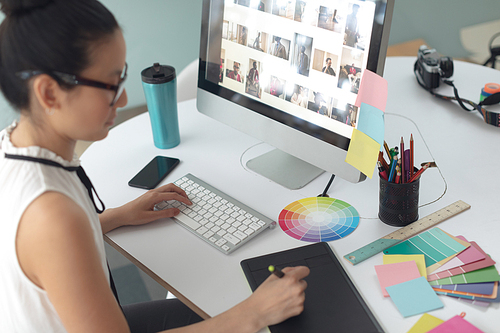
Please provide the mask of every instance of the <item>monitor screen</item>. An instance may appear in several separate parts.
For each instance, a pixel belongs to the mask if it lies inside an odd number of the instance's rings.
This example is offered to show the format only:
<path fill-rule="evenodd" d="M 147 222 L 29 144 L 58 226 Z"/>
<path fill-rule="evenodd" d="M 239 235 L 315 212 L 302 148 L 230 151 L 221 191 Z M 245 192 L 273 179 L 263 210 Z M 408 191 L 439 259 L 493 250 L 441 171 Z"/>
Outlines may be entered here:
<path fill-rule="evenodd" d="M 200 56 L 199 89 L 286 127 L 346 152 L 359 116 L 359 108 L 354 106 L 363 72 L 367 69 L 382 75 L 393 3 L 389 0 L 355 1 L 337 0 L 204 0 Z M 299 158 L 309 161 L 293 147 L 282 148 L 273 138 L 266 140 L 273 134 L 265 134 L 263 140 Z M 355 182 L 364 179 L 362 174 L 348 179 Z M 251 123 L 244 132 L 256 133 Z M 197 105 L 201 113 L 208 106 Z M 319 165 L 322 169 L 332 172 L 336 172 Z"/>

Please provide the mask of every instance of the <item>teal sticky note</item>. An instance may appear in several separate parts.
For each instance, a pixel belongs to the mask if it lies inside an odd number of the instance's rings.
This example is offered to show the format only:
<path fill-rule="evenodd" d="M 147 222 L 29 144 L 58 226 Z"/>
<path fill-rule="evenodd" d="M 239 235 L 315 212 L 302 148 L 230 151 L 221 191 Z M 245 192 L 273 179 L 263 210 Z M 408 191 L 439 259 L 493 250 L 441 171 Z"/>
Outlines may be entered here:
<path fill-rule="evenodd" d="M 357 130 L 362 132 L 377 142 L 382 146 L 384 142 L 384 133 L 385 129 L 384 120 L 384 112 L 377 108 L 372 106 L 365 103 L 361 103 L 359 113 Z"/>
<path fill-rule="evenodd" d="M 441 301 L 427 281 L 425 277 L 415 279 L 391 286 L 385 288 L 403 317 L 407 317 L 423 313 L 441 308 L 444 306 Z"/>

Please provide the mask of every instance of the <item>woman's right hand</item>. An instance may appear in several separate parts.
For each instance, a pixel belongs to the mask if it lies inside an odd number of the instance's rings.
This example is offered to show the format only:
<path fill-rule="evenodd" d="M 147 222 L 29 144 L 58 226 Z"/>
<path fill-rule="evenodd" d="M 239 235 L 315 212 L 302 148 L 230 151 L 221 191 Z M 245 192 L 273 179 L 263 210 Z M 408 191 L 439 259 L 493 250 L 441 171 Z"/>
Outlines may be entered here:
<path fill-rule="evenodd" d="M 310 274 L 309 268 L 302 266 L 296 267 L 287 267 L 281 271 L 286 274 L 282 278 L 278 278 L 276 275 L 272 274 L 263 282 L 247 300 L 250 304 L 252 313 L 257 314 L 259 322 L 261 327 L 277 324 L 291 317 L 299 315 L 304 309 L 303 305 L 305 300 L 305 290 L 307 287 L 307 282 L 302 280 Z"/>

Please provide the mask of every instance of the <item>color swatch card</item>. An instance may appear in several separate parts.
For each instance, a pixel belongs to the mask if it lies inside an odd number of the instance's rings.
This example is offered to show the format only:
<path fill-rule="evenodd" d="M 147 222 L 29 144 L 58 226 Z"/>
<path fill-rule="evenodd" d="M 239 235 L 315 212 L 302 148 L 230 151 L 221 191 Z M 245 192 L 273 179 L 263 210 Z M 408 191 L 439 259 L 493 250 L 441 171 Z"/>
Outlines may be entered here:
<path fill-rule="evenodd" d="M 458 315 L 446 321 L 440 325 L 429 331 L 429 333 L 483 333 L 483 332 L 463 318 Z"/>
<path fill-rule="evenodd" d="M 454 297 L 455 299 L 459 301 L 477 306 L 485 307 L 489 307 L 489 306 L 492 302 L 481 301 L 473 299 L 463 298 L 458 297 Z M 446 296 L 453 297 L 452 295 L 444 295 Z"/>
<path fill-rule="evenodd" d="M 425 259 L 424 255 L 383 255 L 383 264 L 399 263 L 400 262 L 413 261 L 415 262 L 417 266 L 421 276 L 427 277 L 427 273 L 425 263 Z"/>
<path fill-rule="evenodd" d="M 445 321 L 426 313 L 422 315 L 422 316 L 407 333 L 425 333 L 443 323 Z"/>
<path fill-rule="evenodd" d="M 459 267 L 436 273 L 434 273 L 428 276 L 428 281 L 432 281 L 452 276 L 458 275 L 480 269 L 494 265 L 496 262 L 487 255 L 483 251 L 476 242 L 472 241 L 470 243 L 472 248 L 473 247 L 485 256 L 485 258 Z"/>
<path fill-rule="evenodd" d="M 480 260 L 485 259 L 485 255 L 474 246 L 470 246 L 448 262 L 434 271 L 433 273 L 437 273 L 459 267 L 467 264 L 476 262 Z M 463 236 L 457 236 L 457 238 L 462 240 L 467 241 Z"/>
<path fill-rule="evenodd" d="M 426 265 L 428 274 L 450 260 L 460 252 L 466 249 L 470 244 L 454 237 L 437 228 L 433 228 L 396 245 L 384 251 L 385 254 L 423 254 L 425 257 Z"/>
<path fill-rule="evenodd" d="M 443 291 L 453 293 L 466 295 L 483 297 L 490 296 L 495 292 L 495 298 L 496 296 L 496 291 L 498 288 L 498 280 L 497 282 L 493 282 L 475 283 L 467 284 L 445 285 L 433 286 L 433 290 Z"/>
<path fill-rule="evenodd" d="M 377 275 L 382 291 L 384 297 L 390 297 L 385 288 L 390 286 L 418 278 L 421 276 L 417 266 L 414 261 L 408 261 L 406 262 L 394 263 L 392 264 L 376 265 L 375 268 Z"/>
<path fill-rule="evenodd" d="M 437 309 L 442 308 L 444 305 L 430 286 L 424 276 L 419 278 L 385 288 L 398 309 L 403 316 L 406 317 L 423 313 Z"/>
<path fill-rule="evenodd" d="M 438 291 L 434 291 L 437 293 L 435 294 L 444 295 L 451 297 L 457 298 L 461 300 L 468 300 L 472 301 L 476 304 L 480 305 L 481 306 L 485 306 L 484 304 L 485 302 L 490 303 L 499 303 L 500 301 L 500 293 L 497 292 L 496 298 L 488 298 L 475 296 L 463 295 L 445 292 Z"/>
<path fill-rule="evenodd" d="M 327 242 L 339 239 L 345 237 L 355 230 L 359 223 L 359 215 L 355 208 L 346 202 L 336 199 L 324 197 L 313 197 L 303 199 L 293 202 L 285 207 L 281 212 L 278 219 L 281 229 L 287 234 L 292 237 L 303 241 L 312 242 Z"/>
<path fill-rule="evenodd" d="M 500 281 L 500 276 L 495 266 L 490 266 L 485 268 L 450 277 L 437 280 L 429 281 L 429 284 L 434 286 L 436 285 L 459 284 L 471 283 L 490 282 Z"/>
<path fill-rule="evenodd" d="M 432 288 L 434 289 L 436 293 L 443 293 L 448 296 L 454 296 L 458 298 L 466 298 L 466 297 L 473 300 L 480 299 L 484 301 L 493 302 L 497 302 L 498 296 L 499 296 L 498 289 L 498 282 L 495 282 L 491 294 L 484 295 L 453 290 L 451 291 L 445 289 L 441 289 L 434 287 Z M 462 285 L 465 286 L 467 285 Z"/>

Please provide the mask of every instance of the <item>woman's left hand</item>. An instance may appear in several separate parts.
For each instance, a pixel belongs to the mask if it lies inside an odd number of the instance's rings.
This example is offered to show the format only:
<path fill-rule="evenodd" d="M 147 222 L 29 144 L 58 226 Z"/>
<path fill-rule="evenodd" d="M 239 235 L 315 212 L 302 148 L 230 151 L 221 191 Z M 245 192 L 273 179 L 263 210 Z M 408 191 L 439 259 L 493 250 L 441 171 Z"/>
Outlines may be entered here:
<path fill-rule="evenodd" d="M 165 201 L 175 200 L 188 205 L 192 204 L 184 191 L 180 188 L 173 184 L 168 184 L 155 189 L 150 190 L 136 199 L 120 207 L 112 209 L 107 209 L 100 217 L 102 228 L 104 233 L 123 225 L 142 225 L 156 220 L 162 218 L 167 218 L 175 216 L 181 212 L 176 208 L 154 211 L 155 204 Z"/>

